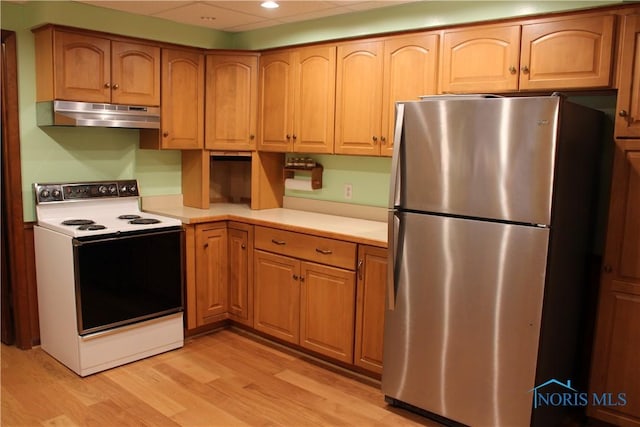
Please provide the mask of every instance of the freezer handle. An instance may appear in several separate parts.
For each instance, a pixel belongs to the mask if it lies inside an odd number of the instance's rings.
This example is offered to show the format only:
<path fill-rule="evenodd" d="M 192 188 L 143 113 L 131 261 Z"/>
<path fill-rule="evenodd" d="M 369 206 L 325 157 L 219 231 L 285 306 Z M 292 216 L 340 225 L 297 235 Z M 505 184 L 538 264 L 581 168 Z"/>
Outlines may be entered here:
<path fill-rule="evenodd" d="M 400 175 L 399 177 L 400 169 L 400 149 L 402 138 L 402 134 L 404 114 L 404 104 L 400 103 L 396 103 L 396 119 L 394 132 L 393 151 L 390 180 L 390 191 L 389 208 L 392 209 L 400 204 Z"/>
<path fill-rule="evenodd" d="M 400 219 L 397 210 L 390 210 L 388 220 L 388 256 L 387 279 L 387 302 L 388 310 L 395 310 L 395 305 L 396 287 L 395 280 L 396 260 L 398 239 L 398 235 L 400 228 Z"/>

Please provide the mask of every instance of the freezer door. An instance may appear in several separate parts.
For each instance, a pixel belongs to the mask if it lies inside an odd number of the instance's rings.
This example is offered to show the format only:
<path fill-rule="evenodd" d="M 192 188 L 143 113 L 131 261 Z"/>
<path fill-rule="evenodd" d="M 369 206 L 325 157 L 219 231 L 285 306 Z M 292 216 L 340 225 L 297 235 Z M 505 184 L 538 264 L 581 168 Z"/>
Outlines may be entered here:
<path fill-rule="evenodd" d="M 385 395 L 462 423 L 475 426 L 529 426 L 532 404 L 531 390 L 534 386 L 549 233 L 549 229 L 543 228 L 410 213 L 398 213 L 399 225 L 395 271 L 396 282 L 394 310 L 386 309 L 385 323 L 382 388 Z"/>
<path fill-rule="evenodd" d="M 435 100 L 404 103 L 404 115 L 401 146 L 398 151 L 400 158 L 400 206 L 406 209 L 538 224 L 549 224 L 559 107 L 562 98 L 554 97 L 501 98 L 448 100 Z"/>

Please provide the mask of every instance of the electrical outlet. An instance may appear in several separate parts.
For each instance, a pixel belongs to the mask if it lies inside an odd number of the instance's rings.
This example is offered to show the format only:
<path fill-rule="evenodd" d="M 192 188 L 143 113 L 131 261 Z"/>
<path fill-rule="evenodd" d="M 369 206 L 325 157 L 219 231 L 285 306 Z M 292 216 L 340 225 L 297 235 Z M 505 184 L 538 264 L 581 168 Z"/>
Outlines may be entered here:
<path fill-rule="evenodd" d="M 352 197 L 352 184 L 345 184 L 344 187 L 344 198 L 348 200 L 350 200 Z"/>

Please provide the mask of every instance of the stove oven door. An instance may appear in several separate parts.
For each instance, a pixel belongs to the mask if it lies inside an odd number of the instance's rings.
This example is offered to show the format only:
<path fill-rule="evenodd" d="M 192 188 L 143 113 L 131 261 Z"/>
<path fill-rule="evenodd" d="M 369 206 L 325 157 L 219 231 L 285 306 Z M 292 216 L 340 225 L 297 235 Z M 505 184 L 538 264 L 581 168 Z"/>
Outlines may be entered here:
<path fill-rule="evenodd" d="M 177 228 L 150 231 L 141 233 L 129 233 L 73 239 L 77 318 L 79 335 L 84 335 L 181 311 L 183 306 L 182 230 Z"/>

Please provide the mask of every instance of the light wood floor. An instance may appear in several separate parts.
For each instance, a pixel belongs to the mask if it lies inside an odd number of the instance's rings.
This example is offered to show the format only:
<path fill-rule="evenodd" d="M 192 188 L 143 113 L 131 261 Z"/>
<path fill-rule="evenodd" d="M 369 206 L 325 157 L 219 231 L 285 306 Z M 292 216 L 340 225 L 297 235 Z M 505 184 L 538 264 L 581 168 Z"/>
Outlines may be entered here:
<path fill-rule="evenodd" d="M 184 348 L 82 378 L 56 361 L 39 348 L 25 351 L 2 344 L 1 375 L 1 426 L 244 426 L 433 426 L 439 424 L 386 405 L 377 386 L 343 375 L 229 330 L 225 330 L 203 336 L 187 339 Z"/>

